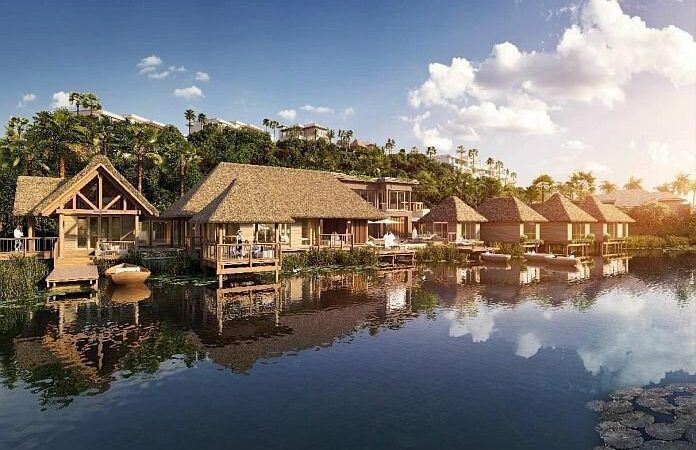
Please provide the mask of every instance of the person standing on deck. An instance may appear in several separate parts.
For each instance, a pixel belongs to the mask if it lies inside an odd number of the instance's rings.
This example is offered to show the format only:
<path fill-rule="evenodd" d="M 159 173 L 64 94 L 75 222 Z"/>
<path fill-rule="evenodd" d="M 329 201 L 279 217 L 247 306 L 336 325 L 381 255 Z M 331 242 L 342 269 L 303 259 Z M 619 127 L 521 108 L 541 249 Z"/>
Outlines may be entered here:
<path fill-rule="evenodd" d="M 14 248 L 15 252 L 19 252 L 22 251 L 22 244 L 21 240 L 24 236 L 23 232 L 20 226 L 18 224 L 15 229 L 13 234 L 15 239 L 15 243 Z"/>

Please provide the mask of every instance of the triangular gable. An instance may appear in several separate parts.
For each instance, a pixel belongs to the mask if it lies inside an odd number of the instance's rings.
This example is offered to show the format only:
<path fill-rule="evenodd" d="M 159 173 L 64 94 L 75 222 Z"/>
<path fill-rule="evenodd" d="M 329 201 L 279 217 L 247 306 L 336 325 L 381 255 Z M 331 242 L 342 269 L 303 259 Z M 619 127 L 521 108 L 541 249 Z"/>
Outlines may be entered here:
<path fill-rule="evenodd" d="M 88 195 L 84 195 L 83 189 L 98 180 L 100 173 L 103 180 L 136 208 L 152 216 L 158 216 L 158 210 L 120 174 L 106 157 L 99 156 L 94 158 L 82 171 L 64 183 L 38 206 L 35 212 L 39 215 L 49 216 L 57 209 L 62 208 L 75 197 L 88 208 L 100 206 Z M 107 204 L 102 204 L 103 211 L 109 209 Z"/>

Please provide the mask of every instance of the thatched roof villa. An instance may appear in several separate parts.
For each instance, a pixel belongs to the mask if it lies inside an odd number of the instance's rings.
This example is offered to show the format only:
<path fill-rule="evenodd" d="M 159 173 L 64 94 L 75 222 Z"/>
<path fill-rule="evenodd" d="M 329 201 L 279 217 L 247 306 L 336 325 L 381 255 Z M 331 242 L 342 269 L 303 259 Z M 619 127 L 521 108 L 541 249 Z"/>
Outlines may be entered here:
<path fill-rule="evenodd" d="M 480 240 L 480 230 L 482 222 L 487 222 L 487 219 L 456 196 L 450 196 L 434 207 L 418 221 L 422 232 L 430 232 L 448 241 L 456 241 L 460 239 L 473 240 Z"/>
<path fill-rule="evenodd" d="M 541 224 L 541 233 L 549 251 L 556 250 L 568 254 L 572 248 L 584 253 L 592 242 L 587 242 L 591 233 L 591 224 L 597 222 L 597 220 L 560 193 L 556 193 L 544 202 L 533 206 L 536 211 L 544 216 L 549 221 Z"/>
<path fill-rule="evenodd" d="M 542 238 L 540 224 L 547 222 L 546 218 L 517 198 L 512 196 L 485 199 L 478 207 L 477 211 L 488 220 L 481 224 L 481 239 L 487 242 L 518 243 L 524 238 L 528 247 L 535 247 Z"/>
<path fill-rule="evenodd" d="M 616 253 L 624 253 L 627 249 L 627 245 L 621 241 L 629 236 L 629 223 L 635 223 L 635 220 L 615 206 L 603 203 L 595 196 L 588 196 L 579 204 L 580 208 L 595 218 L 598 221 L 590 224 L 591 233 L 595 235 L 598 243 L 598 250 L 601 255 Z"/>
<path fill-rule="evenodd" d="M 163 213 L 161 217 L 174 220 L 174 229 L 179 229 L 181 236 L 195 237 L 221 243 L 234 238 L 240 230 L 244 241 L 279 242 L 285 247 L 301 248 L 314 245 L 331 244 L 337 239 L 346 244 L 367 242 L 367 221 L 384 219 L 385 215 L 340 182 L 333 174 L 321 171 L 229 163 L 219 163 L 208 175 Z"/>

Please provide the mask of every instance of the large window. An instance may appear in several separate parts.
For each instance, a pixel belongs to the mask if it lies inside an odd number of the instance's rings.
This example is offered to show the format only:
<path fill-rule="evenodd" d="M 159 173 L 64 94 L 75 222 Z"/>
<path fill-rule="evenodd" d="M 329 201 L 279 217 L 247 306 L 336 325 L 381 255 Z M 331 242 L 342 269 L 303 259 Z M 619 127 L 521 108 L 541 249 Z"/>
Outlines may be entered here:
<path fill-rule="evenodd" d="M 164 245 L 169 244 L 169 226 L 168 222 L 160 221 L 152 222 L 152 235 L 153 245 Z"/>
<path fill-rule="evenodd" d="M 260 243 L 269 243 L 275 241 L 275 224 L 255 224 L 255 240 Z"/>
<path fill-rule="evenodd" d="M 389 198 L 388 209 L 393 210 L 409 210 L 409 197 L 410 192 L 404 191 L 391 190 L 389 193 Z"/>
<path fill-rule="evenodd" d="M 586 224 L 582 223 L 572 223 L 572 239 L 581 239 L 585 237 L 586 235 Z"/>
<path fill-rule="evenodd" d="M 287 245 L 291 245 L 291 225 L 289 224 L 284 223 L 278 225 L 279 234 L 279 238 L 280 242 Z"/>
<path fill-rule="evenodd" d="M 468 222 L 463 224 L 462 231 L 462 237 L 465 239 L 472 239 L 477 240 L 479 239 L 479 235 L 477 232 L 477 223 L 472 223 Z"/>
<path fill-rule="evenodd" d="M 443 238 L 447 238 L 448 236 L 448 223 L 446 222 L 434 222 L 433 225 L 433 233 L 439 237 Z"/>
<path fill-rule="evenodd" d="M 523 225 L 523 234 L 527 236 L 530 239 L 535 239 L 537 238 L 536 233 L 536 223 L 532 222 L 525 222 Z"/>

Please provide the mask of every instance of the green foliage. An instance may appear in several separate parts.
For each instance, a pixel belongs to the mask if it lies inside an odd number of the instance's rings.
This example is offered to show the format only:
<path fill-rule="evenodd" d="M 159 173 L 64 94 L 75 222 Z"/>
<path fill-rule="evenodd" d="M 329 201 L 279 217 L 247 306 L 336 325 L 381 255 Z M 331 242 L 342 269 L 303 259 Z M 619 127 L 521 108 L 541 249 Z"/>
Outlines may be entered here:
<path fill-rule="evenodd" d="M 0 297 L 0 302 L 4 301 L 22 299 L 35 297 L 39 294 L 38 283 L 48 275 L 48 268 L 45 262 L 34 257 L 14 257 L 5 261 L 0 261 Z"/>
<path fill-rule="evenodd" d="M 490 245 L 498 248 L 498 253 L 504 254 L 508 254 L 514 256 L 522 256 L 524 252 L 524 249 L 521 242 L 517 243 L 495 242 Z"/>
<path fill-rule="evenodd" d="M 305 252 L 296 252 L 289 254 L 283 255 L 283 270 L 288 271 L 292 271 L 313 268 L 336 267 L 376 267 L 378 264 L 377 254 L 373 250 L 365 248 L 354 248 L 348 251 L 328 249 L 311 249 Z"/>
<path fill-rule="evenodd" d="M 632 235 L 628 237 L 628 244 L 629 248 L 634 249 L 693 249 L 696 245 L 696 237 L 689 237 L 670 235 L 663 236 L 645 235 Z"/>
<path fill-rule="evenodd" d="M 200 264 L 185 252 L 179 251 L 169 254 L 161 256 L 150 256 L 145 252 L 130 250 L 124 257 L 122 262 L 138 265 L 146 268 L 151 271 L 153 275 L 179 276 L 186 275 L 199 274 L 201 270 Z"/>
<path fill-rule="evenodd" d="M 186 339 L 184 333 L 173 325 L 165 323 L 156 331 L 154 336 L 148 339 L 127 355 L 123 363 L 123 369 L 127 372 L 125 376 L 127 378 L 137 373 L 153 374 L 159 369 L 159 365 L 163 362 L 171 359 L 175 356 L 179 356 L 183 362 L 190 368 L 199 357 L 196 347 Z"/>
<path fill-rule="evenodd" d="M 444 245 L 430 245 L 417 250 L 416 255 L 416 260 L 424 262 L 439 262 L 443 261 L 452 262 L 459 262 L 465 260 L 465 254 L 460 252 L 455 245 L 448 244 Z"/>

